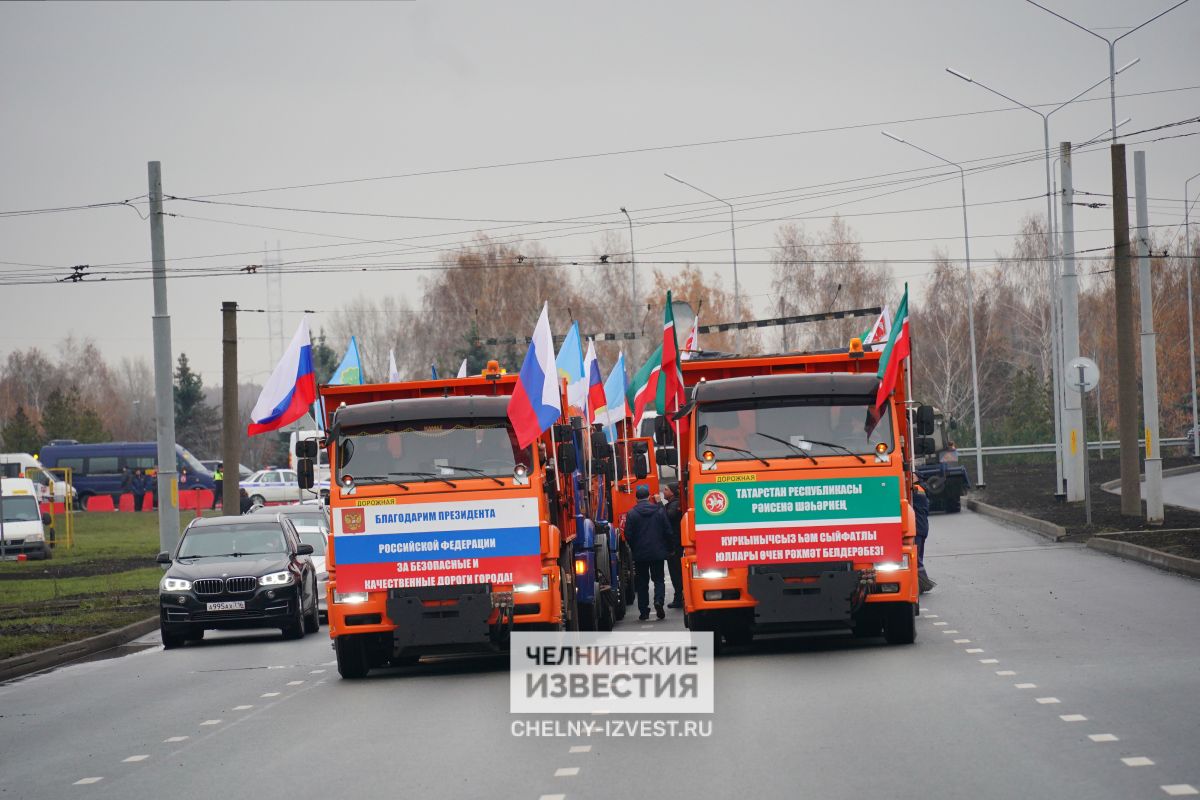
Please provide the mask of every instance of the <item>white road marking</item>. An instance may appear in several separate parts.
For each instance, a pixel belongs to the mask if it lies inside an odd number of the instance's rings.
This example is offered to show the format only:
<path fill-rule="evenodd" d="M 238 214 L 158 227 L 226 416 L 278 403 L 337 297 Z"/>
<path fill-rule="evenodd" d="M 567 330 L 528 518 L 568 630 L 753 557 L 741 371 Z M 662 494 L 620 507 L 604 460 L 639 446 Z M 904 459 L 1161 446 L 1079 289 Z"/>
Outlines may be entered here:
<path fill-rule="evenodd" d="M 938 618 L 938 615 L 931 614 L 927 614 L 923 616 L 925 616 L 930 619 L 934 619 Z"/>
<path fill-rule="evenodd" d="M 565 794 L 547 794 L 539 796 L 539 800 L 565 800 Z"/>
<path fill-rule="evenodd" d="M 87 785 L 96 783 L 104 779 L 102 777 L 87 777 L 77 781 L 72 785 Z"/>
<path fill-rule="evenodd" d="M 219 719 L 212 719 L 201 722 L 200 725 L 205 726 L 211 726 L 220 724 L 223 721 Z"/>
<path fill-rule="evenodd" d="M 580 771 L 580 767 L 565 767 L 556 769 L 554 776 L 557 777 L 572 777 L 577 775 Z"/>
<path fill-rule="evenodd" d="M 1160 787 L 1167 795 L 1174 796 L 1200 795 L 1200 790 L 1198 790 L 1190 784 L 1175 784 L 1173 785 L 1164 785 Z"/>
<path fill-rule="evenodd" d="M 963 638 L 965 639 L 957 639 L 953 640 L 953 643 L 958 644 L 964 644 L 971 643 L 971 639 L 967 639 Z"/>
<path fill-rule="evenodd" d="M 1101 734 L 1092 734 L 1087 737 L 1094 742 L 1108 742 L 1119 741 L 1118 737 L 1112 734 L 1106 733 Z"/>
<path fill-rule="evenodd" d="M 1060 715 L 1060 719 L 1065 722 L 1076 722 L 1087 721 L 1087 717 L 1080 714 L 1069 714 L 1065 715 Z"/>
<path fill-rule="evenodd" d="M 122 763 L 130 763 L 143 761 L 149 758 L 149 754 L 141 754 L 139 755 L 134 755 L 126 758 L 122 760 Z"/>
<path fill-rule="evenodd" d="M 1056 704 L 1061 703 L 1059 699 L 1055 697 L 1041 697 L 1036 699 L 1036 702 L 1040 704 Z"/>
<path fill-rule="evenodd" d="M 1013 686 L 1018 689 L 1032 689 L 1037 688 L 1037 685 L 1033 683 L 1018 683 Z"/>
<path fill-rule="evenodd" d="M 948 625 L 948 623 L 943 621 L 933 622 L 934 627 L 935 626 L 944 626 Z"/>
<path fill-rule="evenodd" d="M 259 695 L 264 698 L 276 697 L 281 694 L 278 692 L 270 692 Z"/>
<path fill-rule="evenodd" d="M 954 629 L 943 629 L 941 632 L 944 634 L 958 634 L 959 632 L 958 630 Z"/>
<path fill-rule="evenodd" d="M 995 664 L 999 663 L 999 660 L 994 658 L 988 658 L 984 659 L 980 659 L 978 663 L 985 664 Z"/>
<path fill-rule="evenodd" d="M 579 746 L 572 746 L 568 752 L 572 754 L 581 753 L 586 753 L 591 751 L 592 747 L 591 745 L 583 745 Z"/>
<path fill-rule="evenodd" d="M 1144 757 L 1128 757 L 1121 759 L 1124 764 L 1131 767 L 1154 765 L 1155 762 L 1148 758 Z"/>
<path fill-rule="evenodd" d="M 594 710 L 590 713 L 593 715 L 607 715 L 611 712 L 608 710 Z"/>
<path fill-rule="evenodd" d="M 322 674 L 326 672 L 326 670 L 324 669 L 313 669 L 315 670 L 311 670 L 309 674 Z"/>
<path fill-rule="evenodd" d="M 175 743 L 187 740 L 190 737 L 186 736 L 173 736 L 164 740 L 164 743 Z"/>
<path fill-rule="evenodd" d="M 252 705 L 237 705 L 232 710 L 236 711 L 240 711 L 249 710 L 255 707 Z"/>
<path fill-rule="evenodd" d="M 999 676 L 1014 676 L 1017 674 L 1016 671 L 1010 670 L 999 670 L 995 672 Z"/>
<path fill-rule="evenodd" d="M 296 686 L 300 685 L 304 683 L 304 680 L 295 680 L 287 683 L 288 686 Z"/>
<path fill-rule="evenodd" d="M 976 654 L 985 652 L 983 648 L 969 648 L 964 651 L 969 654 Z"/>

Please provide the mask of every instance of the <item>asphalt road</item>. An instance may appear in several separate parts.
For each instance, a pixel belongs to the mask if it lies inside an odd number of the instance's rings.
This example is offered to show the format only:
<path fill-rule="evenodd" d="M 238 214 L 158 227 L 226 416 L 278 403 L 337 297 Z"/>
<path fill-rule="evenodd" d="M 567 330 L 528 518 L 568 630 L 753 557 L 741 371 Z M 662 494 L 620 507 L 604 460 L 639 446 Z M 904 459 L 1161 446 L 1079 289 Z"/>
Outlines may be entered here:
<path fill-rule="evenodd" d="M 0 686 L 0 798 L 227 799 L 256 797 L 419 798 L 842 798 L 1158 798 L 1200 789 L 1200 620 L 1200 584 L 1070 544 L 1055 544 L 967 513 L 933 519 L 927 566 L 939 585 L 925 600 L 916 645 L 895 647 L 837 637 L 769 640 L 717 659 L 716 708 L 708 738 L 516 738 L 510 732 L 507 661 L 501 658 L 446 661 L 375 673 L 359 683 L 339 680 L 325 632 L 287 643 L 274 634 L 210 634 L 203 644 L 165 653 L 155 646 L 122 657 L 81 664 Z M 675 614 L 662 623 L 625 622 L 634 632 L 682 628 Z"/>

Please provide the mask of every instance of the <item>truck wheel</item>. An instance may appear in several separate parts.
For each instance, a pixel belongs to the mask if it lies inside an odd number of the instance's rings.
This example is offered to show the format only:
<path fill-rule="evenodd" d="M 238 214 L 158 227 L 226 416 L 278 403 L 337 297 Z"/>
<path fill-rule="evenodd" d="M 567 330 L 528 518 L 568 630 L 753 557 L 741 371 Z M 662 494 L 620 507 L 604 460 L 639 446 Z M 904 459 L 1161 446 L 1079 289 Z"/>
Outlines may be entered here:
<path fill-rule="evenodd" d="M 578 617 L 578 630 L 583 631 L 595 631 L 597 622 L 597 609 L 595 603 L 581 603 L 577 605 Z"/>
<path fill-rule="evenodd" d="M 627 542 L 622 541 L 620 545 L 620 559 L 621 572 L 620 579 L 622 600 L 625 606 L 631 606 L 635 601 L 634 572 L 631 551 Z"/>
<path fill-rule="evenodd" d="M 880 636 L 883 632 L 884 622 L 883 616 L 877 604 L 866 604 L 854 615 L 852 631 L 855 638 L 871 638 Z"/>
<path fill-rule="evenodd" d="M 915 618 L 915 604 L 897 602 L 885 604 L 884 619 L 884 634 L 886 641 L 890 644 L 910 644 L 914 642 L 916 637 Z"/>
<path fill-rule="evenodd" d="M 724 629 L 721 634 L 729 646 L 741 647 L 749 646 L 752 642 L 753 638 L 753 633 L 747 626 L 741 625 L 737 625 Z"/>
<path fill-rule="evenodd" d="M 366 677 L 370 669 L 363 640 L 360 635 L 343 635 L 335 639 L 335 648 L 338 672 L 343 679 L 360 679 Z"/>
<path fill-rule="evenodd" d="M 944 496 L 944 506 L 946 513 L 959 513 L 961 510 L 961 497 L 963 488 L 961 483 L 957 482 L 947 483 L 947 485 Z"/>

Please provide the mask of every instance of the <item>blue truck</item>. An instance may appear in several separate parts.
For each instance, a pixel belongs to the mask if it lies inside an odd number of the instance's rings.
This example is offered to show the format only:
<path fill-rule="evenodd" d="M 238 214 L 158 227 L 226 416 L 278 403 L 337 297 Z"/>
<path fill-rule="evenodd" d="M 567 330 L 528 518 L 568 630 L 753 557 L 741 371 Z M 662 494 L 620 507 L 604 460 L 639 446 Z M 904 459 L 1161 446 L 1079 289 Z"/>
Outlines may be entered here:
<path fill-rule="evenodd" d="M 957 428 L 956 421 L 937 409 L 933 409 L 933 427 L 931 436 L 919 438 L 917 444 L 923 444 L 922 452 L 918 450 L 915 467 L 916 476 L 925 490 L 930 503 L 930 510 L 957 514 L 961 509 L 961 498 L 969 491 L 971 484 L 966 467 L 959 462 L 957 450 L 949 432 Z"/>

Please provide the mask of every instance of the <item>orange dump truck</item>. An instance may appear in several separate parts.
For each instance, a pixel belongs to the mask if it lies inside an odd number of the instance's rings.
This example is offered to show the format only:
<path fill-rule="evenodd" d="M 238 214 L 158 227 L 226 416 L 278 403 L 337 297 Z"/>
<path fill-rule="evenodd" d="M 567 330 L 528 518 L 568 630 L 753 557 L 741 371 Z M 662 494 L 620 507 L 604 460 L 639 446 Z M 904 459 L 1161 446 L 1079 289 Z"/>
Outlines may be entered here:
<path fill-rule="evenodd" d="M 915 520 L 910 501 L 912 487 L 907 454 L 910 445 L 903 380 L 881 409 L 875 410 L 879 353 L 865 353 L 855 343 L 845 352 L 685 361 L 681 370 L 691 398 L 679 421 L 678 441 L 684 473 L 681 494 L 687 505 L 682 527 L 686 619 L 690 629 L 716 632 L 718 643 L 745 644 L 756 634 L 845 629 L 863 636 L 884 635 L 890 643 L 913 642 L 918 602 Z"/>
<path fill-rule="evenodd" d="M 359 678 L 374 667 L 415 662 L 421 655 L 504 649 L 513 629 L 557 629 L 577 625 L 575 546 L 578 497 L 546 452 L 552 448 L 549 431 L 530 447 L 520 449 L 506 413 L 516 378 L 494 369 L 481 376 L 373 385 L 322 387 L 331 478 L 329 501 L 332 531 L 327 561 L 329 575 L 328 622 L 341 676 Z"/>

